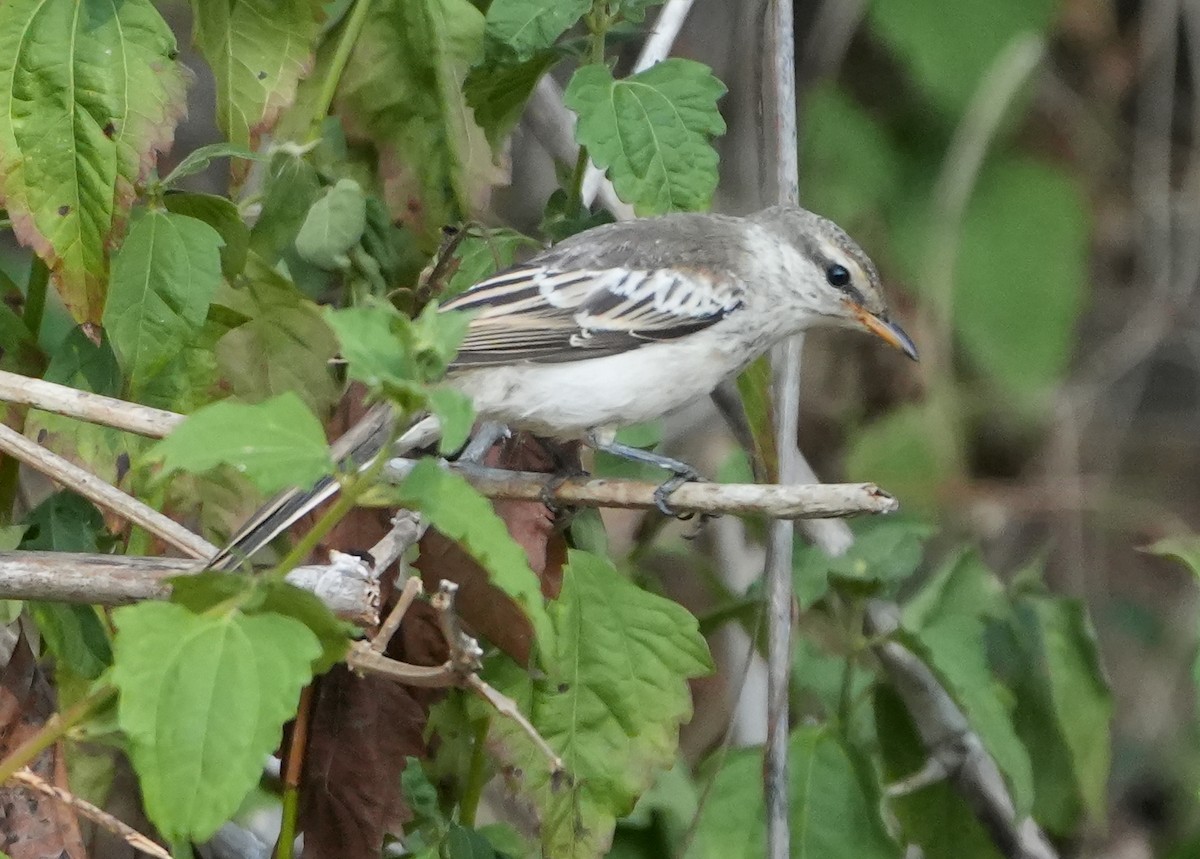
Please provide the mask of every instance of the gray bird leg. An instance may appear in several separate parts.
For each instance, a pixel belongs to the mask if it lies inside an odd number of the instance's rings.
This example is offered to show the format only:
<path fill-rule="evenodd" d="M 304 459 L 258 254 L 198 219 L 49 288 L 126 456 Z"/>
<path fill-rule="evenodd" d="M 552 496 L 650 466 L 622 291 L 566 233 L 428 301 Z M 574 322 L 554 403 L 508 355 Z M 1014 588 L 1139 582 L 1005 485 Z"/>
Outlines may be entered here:
<path fill-rule="evenodd" d="M 667 500 L 675 490 L 685 483 L 704 479 L 692 466 L 681 461 L 618 442 L 614 439 L 602 437 L 596 430 L 585 433 L 584 442 L 595 450 L 602 451 L 634 462 L 656 466 L 674 474 L 656 488 L 654 495 L 655 506 L 665 515 L 673 517 L 678 515 L 670 506 Z"/>
<path fill-rule="evenodd" d="M 504 424 L 493 421 L 484 421 L 457 458 L 458 462 L 462 463 L 481 464 L 485 455 L 497 441 L 509 435 L 509 430 Z"/>

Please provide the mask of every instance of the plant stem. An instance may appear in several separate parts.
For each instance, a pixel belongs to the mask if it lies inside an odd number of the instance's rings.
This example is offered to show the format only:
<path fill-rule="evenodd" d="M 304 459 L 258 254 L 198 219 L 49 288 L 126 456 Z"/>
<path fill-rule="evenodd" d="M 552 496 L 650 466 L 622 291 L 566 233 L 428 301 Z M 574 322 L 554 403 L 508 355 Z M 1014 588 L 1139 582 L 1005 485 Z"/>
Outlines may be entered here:
<path fill-rule="evenodd" d="M 314 696 L 314 687 L 310 683 L 301 693 L 288 750 L 284 762 L 282 806 L 280 830 L 273 855 L 274 859 L 293 859 L 298 823 L 300 790 Z"/>
<path fill-rule="evenodd" d="M 273 855 L 273 859 L 293 859 L 298 820 L 299 798 L 299 788 L 292 786 L 285 786 L 282 797 L 282 803 L 280 831 Z"/>
<path fill-rule="evenodd" d="M 591 35 L 588 65 L 605 63 L 606 33 L 612 22 L 612 18 L 605 2 L 597 2 L 585 18 Z M 583 186 L 589 160 L 587 148 L 581 144 L 579 150 L 577 160 L 570 180 L 567 209 L 568 215 L 573 217 L 582 206 Z"/>
<path fill-rule="evenodd" d="M 352 51 L 365 23 L 371 0 L 357 0 L 348 18 L 321 88 L 313 113 L 310 130 L 310 140 L 318 139 L 321 135 L 321 125 L 331 109 L 337 88 Z"/>
<path fill-rule="evenodd" d="M 49 275 L 48 267 L 38 257 L 34 256 L 27 284 L 26 296 L 23 317 L 25 325 L 36 341 L 39 337 L 45 310 Z"/>
<path fill-rule="evenodd" d="M 0 763 L 0 785 L 4 784 L 16 772 L 29 765 L 44 751 L 51 746 L 92 712 L 116 694 L 116 686 L 104 685 L 93 691 L 80 700 L 64 713 L 52 715 L 39 730 L 28 738 Z"/>
<path fill-rule="evenodd" d="M 476 722 L 474 740 L 467 780 L 460 803 L 460 822 L 466 827 L 474 827 L 478 807 L 487 779 L 485 745 L 490 725 L 490 717 L 486 717 Z"/>

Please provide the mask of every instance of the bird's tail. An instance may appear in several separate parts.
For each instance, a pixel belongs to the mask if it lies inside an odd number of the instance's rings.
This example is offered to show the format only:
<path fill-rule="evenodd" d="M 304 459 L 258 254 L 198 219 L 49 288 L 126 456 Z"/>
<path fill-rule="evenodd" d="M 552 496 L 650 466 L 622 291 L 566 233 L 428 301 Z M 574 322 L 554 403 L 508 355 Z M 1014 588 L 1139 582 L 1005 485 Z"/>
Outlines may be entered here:
<path fill-rule="evenodd" d="M 308 490 L 294 489 L 284 491 L 270 500 L 232 536 L 226 546 L 208 561 L 205 569 L 220 570 L 235 569 L 245 563 L 256 553 L 310 512 L 338 494 L 341 485 L 333 477 L 325 477 Z M 391 435 L 395 418 L 392 408 L 385 403 L 371 407 L 362 419 L 332 445 L 331 453 L 344 470 L 361 470 L 371 463 Z M 397 448 L 405 451 L 426 445 L 436 438 L 440 429 L 435 420 L 432 426 L 426 426 L 434 419 L 426 418 L 409 429 L 397 444 Z"/>

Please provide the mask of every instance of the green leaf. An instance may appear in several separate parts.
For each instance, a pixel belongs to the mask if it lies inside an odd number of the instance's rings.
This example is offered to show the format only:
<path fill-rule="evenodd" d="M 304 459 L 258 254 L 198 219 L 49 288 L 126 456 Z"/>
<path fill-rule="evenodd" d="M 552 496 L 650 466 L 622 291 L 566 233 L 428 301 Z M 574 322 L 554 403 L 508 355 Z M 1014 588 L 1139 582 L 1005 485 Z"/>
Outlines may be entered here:
<path fill-rule="evenodd" d="M 78 553 L 98 553 L 106 531 L 102 514 L 91 502 L 68 490 L 62 490 L 52 495 L 31 511 L 23 524 L 25 530 L 19 548 L 29 551 L 52 551 Z"/>
<path fill-rule="evenodd" d="M 1037 779 L 1039 807 L 1046 792 L 1057 796 L 1057 808 L 1068 815 L 1055 821 L 1057 831 L 1069 831 L 1079 824 L 1076 807 L 1094 820 L 1102 818 L 1106 808 L 1106 790 L 1109 774 L 1113 701 L 1099 657 L 1095 634 L 1082 603 L 1076 600 L 1042 597 L 1025 597 L 1016 602 L 1013 638 L 1025 656 L 1018 677 L 1018 728 L 1039 763 L 1034 776 L 1042 776 L 1045 763 L 1063 758 L 1065 772 L 1049 770 L 1059 776 L 1057 784 L 1042 778 Z M 1073 802 L 1062 797 L 1065 790 L 1078 799 Z M 1048 743 L 1058 748 L 1042 751 Z"/>
<path fill-rule="evenodd" d="M 577 70 L 564 93 L 565 104 L 580 115 L 575 135 L 599 167 L 606 169 L 621 199 L 634 205 L 639 215 L 707 209 L 716 186 L 718 157 L 709 140 L 725 131 L 725 124 L 715 104 L 727 89 L 703 64 L 676 58 L 666 60 L 640 73 L 618 81 L 604 65 L 586 65 Z"/>
<path fill-rule="evenodd" d="M 901 191 L 902 167 L 899 153 L 883 128 L 850 96 L 831 84 L 818 86 L 804 96 L 804 149 L 800 160 L 806 206 L 830 218 L 848 229 L 881 212 Z"/>
<path fill-rule="evenodd" d="M 905 64 L 932 101 L 953 117 L 961 113 L 1000 51 L 1017 36 L 1027 31 L 1046 32 L 1060 8 L 1056 0 L 1006 0 L 999 4 L 982 0 L 967 0 L 955 5 L 955 14 L 948 15 L 940 4 L 907 0 L 880 0 L 869 5 L 869 20 L 875 35 L 888 45 Z"/>
<path fill-rule="evenodd" d="M 220 249 L 221 272 L 229 280 L 241 273 L 245 265 L 249 246 L 249 228 L 243 220 L 235 203 L 225 197 L 200 193 L 168 193 L 163 200 L 165 208 L 172 213 L 189 217 L 206 223 L 218 233 L 223 243 Z"/>
<path fill-rule="evenodd" d="M 267 160 L 264 152 L 255 152 L 238 143 L 221 141 L 202 146 L 189 153 L 161 182 L 163 186 L 169 188 L 183 178 L 204 171 L 215 160 L 223 158 L 234 158 L 255 161 Z"/>
<path fill-rule="evenodd" d="M 541 836 L 544 855 L 559 857 L 593 857 L 603 855 L 611 838 L 615 819 L 631 810 L 636 797 L 651 785 L 658 771 L 670 767 L 675 758 L 680 724 L 692 715 L 687 679 L 712 670 L 711 659 L 694 617 L 676 603 L 643 591 L 620 577 L 606 559 L 571 550 L 560 597 L 550 607 L 554 630 L 554 656 L 544 678 L 534 681 L 510 663 L 496 683 L 516 698 L 539 732 L 564 760 L 573 785 L 552 784 L 545 757 L 534 749 L 526 736 L 508 720 L 493 720 L 491 728 L 503 745 L 502 760 L 515 768 L 510 781 L 534 801 L 542 816 Z"/>
<path fill-rule="evenodd" d="M 482 56 L 484 17 L 468 0 L 412 0 L 407 3 L 375 3 L 340 81 L 339 113 L 374 144 L 379 154 L 385 196 L 394 217 L 424 239 L 432 249 L 443 225 L 465 221 L 482 208 L 493 185 L 505 180 L 506 172 L 495 165 L 489 144 L 462 92 L 468 69 Z"/>
<path fill-rule="evenodd" d="M 25 421 L 25 433 L 48 449 L 86 468 L 100 479 L 116 485 L 126 473 L 131 453 L 143 443 L 120 431 L 37 410 L 30 410 Z M 102 331 L 100 343 L 95 343 L 84 329 L 77 327 L 70 330 L 51 359 L 43 378 L 48 381 L 106 396 L 119 397 L 123 394 L 120 368 L 106 333 Z"/>
<path fill-rule="evenodd" d="M 483 64 L 471 69 L 463 82 L 463 94 L 493 150 L 499 149 L 522 115 L 525 105 L 540 79 L 560 59 L 556 51 L 544 50 L 521 62 L 491 58 Z M 497 4 L 493 3 L 489 10 L 494 9 Z"/>
<path fill-rule="evenodd" d="M 29 600 L 26 604 L 35 621 L 44 646 L 54 656 L 59 668 L 68 670 L 81 677 L 93 680 L 99 677 L 112 662 L 112 652 L 104 624 L 93 606 Z"/>
<path fill-rule="evenodd" d="M 321 425 L 296 394 L 286 393 L 269 400 L 252 405 L 224 401 L 205 406 L 190 416 L 166 438 L 154 445 L 147 454 L 150 458 L 162 460 L 166 471 L 183 470 L 200 473 L 226 463 L 247 477 L 265 494 L 293 486 L 307 486 L 332 472 L 333 464 Z"/>
<path fill-rule="evenodd" d="M 985 170 L 962 222 L 954 302 L 954 324 L 969 356 L 1007 388 L 1016 393 L 1039 393 L 1060 382 L 1066 370 L 1075 340 L 1075 328 L 1082 305 L 1089 247 L 1089 225 L 1083 196 L 1078 184 L 1061 171 L 1027 159 L 1002 160 Z"/>
<path fill-rule="evenodd" d="M 148 378 L 160 371 L 200 329 L 207 316 L 208 308 L 221 277 L 219 250 L 223 239 L 210 225 L 190 217 L 165 212 L 141 210 L 135 214 L 128 236 L 113 260 L 113 269 L 103 319 L 135 394 Z"/>
<path fill-rule="evenodd" d="M 267 265 L 273 265 L 287 249 L 294 247 L 294 240 L 311 207 L 321 194 L 321 182 L 315 168 L 304 159 L 294 154 L 281 152 L 271 162 L 265 178 L 261 212 L 251 231 L 250 247 Z"/>
<path fill-rule="evenodd" d="M 513 264 L 520 249 L 536 245 L 535 241 L 522 234 L 508 229 L 492 229 L 481 235 L 469 235 L 457 247 L 454 255 L 459 263 L 441 298 L 450 298 Z"/>
<path fill-rule="evenodd" d="M 192 4 L 194 19 L 194 41 L 211 66 L 216 80 L 217 121 L 228 140 L 243 147 L 256 148 L 261 134 L 271 129 L 282 111 L 293 102 L 298 81 L 309 69 L 318 35 L 321 3 L 311 0 L 196 0 Z"/>
<path fill-rule="evenodd" d="M 601 208 L 594 212 L 580 203 L 575 211 L 570 211 L 570 195 L 560 187 L 553 192 L 548 200 L 539 229 L 542 234 L 555 243 L 576 234 L 600 225 L 613 222 L 615 218 L 607 209 Z"/>
<path fill-rule="evenodd" d="M 103 306 L 107 266 L 107 248 L 132 204 L 135 184 L 149 177 L 157 153 L 169 146 L 176 122 L 185 110 L 183 70 L 176 60 L 176 39 L 149 0 L 128 0 L 119 4 L 81 3 L 70 0 L 11 0 L 0 17 L 0 192 L 19 240 L 33 247 L 50 268 L 56 287 L 76 322 L 99 323 Z"/>
<path fill-rule="evenodd" d="M 553 631 L 544 603 L 538 578 L 531 570 L 525 553 L 512 538 L 487 499 L 477 493 L 461 476 L 444 470 L 433 459 L 422 459 L 397 489 L 401 502 L 420 511 L 430 524 L 449 538 L 460 542 L 465 550 L 489 572 L 489 580 L 517 602 L 531 622 L 543 660 L 553 654 Z"/>
<path fill-rule="evenodd" d="M 903 854 L 899 846 L 888 837 L 875 802 L 869 797 L 851 757 L 827 725 L 809 725 L 794 731 L 789 742 L 791 855 L 805 857 L 854 857 L 864 859 L 897 859 Z M 762 795 L 762 750 L 746 749 L 729 754 L 718 772 L 701 815 L 689 859 L 765 856 L 765 818 Z"/>
<path fill-rule="evenodd" d="M 565 31 L 574 25 L 591 6 L 590 0 L 493 0 L 487 8 L 485 34 L 489 51 L 505 49 L 520 61 L 529 60 L 539 52 L 552 46 Z"/>
<path fill-rule="evenodd" d="M 903 839 L 919 846 L 928 859 L 1002 859 L 991 838 L 979 823 L 976 815 L 957 790 L 946 781 L 940 781 L 913 792 L 893 799 L 888 803 L 900 825 Z M 893 689 L 885 684 L 876 684 L 874 691 L 874 715 L 885 779 L 895 782 L 919 772 L 928 760 L 923 744 L 902 701 Z"/>
<path fill-rule="evenodd" d="M 443 855 L 448 859 L 495 859 L 498 855 L 488 840 L 481 834 L 474 830 L 452 822 L 443 843 Z"/>
<path fill-rule="evenodd" d="M 1185 565 L 1194 575 L 1200 577 L 1200 535 L 1190 534 L 1181 536 L 1163 538 L 1146 547 L 1142 551 L 1162 557 L 1173 558 Z"/>
<path fill-rule="evenodd" d="M 237 396 L 250 401 L 258 401 L 284 393 L 295 393 L 314 413 L 325 414 L 341 393 L 330 371 L 330 362 L 337 353 L 337 341 L 320 307 L 302 295 L 287 278 L 265 265 L 262 259 L 252 254 L 246 261 L 246 288 L 238 290 L 227 289 L 219 292 L 217 302 L 241 314 L 248 320 L 224 334 L 214 348 L 218 366 Z"/>
<path fill-rule="evenodd" d="M 441 424 L 441 437 L 439 443 L 439 451 L 443 454 L 453 453 L 463 446 L 467 441 L 474 423 L 475 416 L 472 398 L 452 388 L 431 388 L 426 395 L 431 411 L 438 417 Z"/>
<path fill-rule="evenodd" d="M 366 203 L 361 187 L 353 179 L 341 179 L 311 206 L 296 238 L 296 248 L 301 258 L 323 269 L 338 270 L 349 266 L 348 251 L 361 240 L 366 223 Z"/>
<path fill-rule="evenodd" d="M 858 429 L 852 436 L 845 467 L 847 480 L 875 482 L 902 500 L 906 510 L 932 511 L 937 509 L 937 491 L 940 481 L 950 473 L 950 467 L 937 448 L 932 430 L 936 418 L 928 406 L 909 404 L 895 409 L 885 416 Z"/>
<path fill-rule="evenodd" d="M 197 614 L 206 612 L 223 602 L 238 598 L 241 611 L 248 615 L 268 613 L 289 617 L 302 623 L 315 635 L 321 646 L 321 651 L 312 662 L 313 675 L 323 674 L 346 655 L 350 638 L 359 634 L 358 628 L 337 618 L 315 595 L 284 582 L 260 577 L 234 576 L 222 573 L 205 572 L 174 577 L 169 580 L 172 589 L 171 600 Z"/>
<path fill-rule="evenodd" d="M 197 615 L 172 603 L 145 603 L 113 612 L 117 630 L 112 680 L 120 693 L 117 719 L 126 737 L 148 816 L 168 841 L 205 840 L 236 812 L 240 802 L 260 779 L 263 760 L 278 746 L 283 724 L 295 711 L 301 689 L 311 680 L 311 666 L 321 647 L 307 627 L 292 618 L 271 614 L 249 616 L 239 613 Z"/>
<path fill-rule="evenodd" d="M 992 573 L 968 556 L 959 562 L 948 565 L 949 572 L 939 590 L 948 596 L 937 600 L 933 609 L 905 613 L 903 625 L 913 636 L 917 650 L 929 663 L 963 711 L 1008 782 L 1018 814 L 1028 814 L 1033 802 L 1033 772 L 1028 754 L 1015 732 L 1011 710 L 1013 702 L 993 675 L 987 659 L 984 617 L 988 607 L 987 592 L 996 586 Z"/>

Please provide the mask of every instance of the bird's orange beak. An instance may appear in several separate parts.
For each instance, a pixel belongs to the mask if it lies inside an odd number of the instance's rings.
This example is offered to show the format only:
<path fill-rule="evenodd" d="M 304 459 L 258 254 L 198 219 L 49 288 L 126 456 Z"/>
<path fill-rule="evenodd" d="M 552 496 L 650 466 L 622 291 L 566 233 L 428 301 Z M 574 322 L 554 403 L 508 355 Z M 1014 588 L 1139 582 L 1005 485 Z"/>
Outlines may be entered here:
<path fill-rule="evenodd" d="M 899 325 L 886 319 L 873 314 L 864 307 L 854 302 L 847 302 L 858 322 L 868 331 L 874 334 L 893 347 L 903 352 L 906 356 L 915 361 L 919 360 L 918 351 L 910 338 Z"/>

